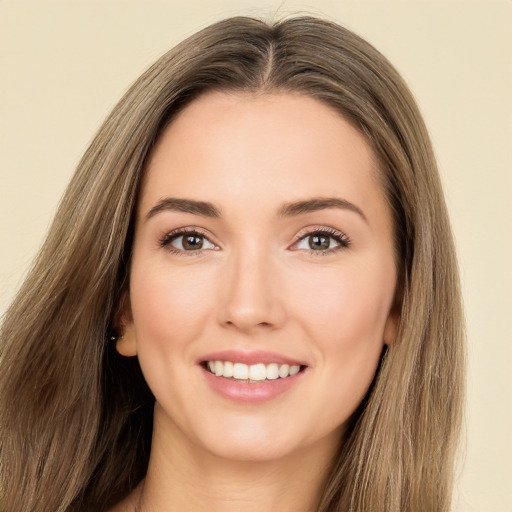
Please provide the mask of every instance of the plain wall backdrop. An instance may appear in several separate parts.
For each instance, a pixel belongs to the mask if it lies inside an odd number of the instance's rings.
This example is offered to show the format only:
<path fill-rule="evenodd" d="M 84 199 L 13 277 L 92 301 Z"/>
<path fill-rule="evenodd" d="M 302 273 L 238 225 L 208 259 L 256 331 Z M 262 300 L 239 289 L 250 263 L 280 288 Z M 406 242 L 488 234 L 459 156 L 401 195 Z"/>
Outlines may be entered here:
<path fill-rule="evenodd" d="M 42 240 L 66 185 L 80 157 L 101 122 L 133 80 L 159 56 L 188 35 L 218 19 L 238 14 L 272 18 L 300 12 L 319 15 L 343 24 L 368 40 L 389 58 L 407 80 L 421 107 L 435 146 L 458 247 L 468 326 L 469 350 L 468 398 L 465 447 L 462 454 L 453 512 L 512 512 L 512 273 L 512 1 L 365 1 L 322 0 L 312 1 L 279 0 L 95 1 L 48 1 L 0 0 L 0 315 L 6 310 Z"/>

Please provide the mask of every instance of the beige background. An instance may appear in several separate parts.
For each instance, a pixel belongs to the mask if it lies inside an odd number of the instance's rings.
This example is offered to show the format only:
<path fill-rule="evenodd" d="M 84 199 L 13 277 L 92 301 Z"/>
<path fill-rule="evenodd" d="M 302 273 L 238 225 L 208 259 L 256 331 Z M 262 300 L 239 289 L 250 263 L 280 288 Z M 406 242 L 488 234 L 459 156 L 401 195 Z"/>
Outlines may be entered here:
<path fill-rule="evenodd" d="M 35 2 L 0 0 L 0 314 L 4 312 L 40 243 L 60 197 L 76 163 L 99 124 L 130 83 L 163 52 L 195 30 L 225 16 L 241 13 L 268 16 L 304 11 L 323 15 L 351 28 L 377 46 L 392 61 L 408 81 L 422 109 L 435 144 L 459 250 L 469 331 L 469 391 L 467 417 L 467 443 L 453 508 L 455 512 L 512 512 L 512 327 L 512 207 L 512 2 L 508 1 L 332 1 L 198 0 L 157 2 L 99 1 Z"/>

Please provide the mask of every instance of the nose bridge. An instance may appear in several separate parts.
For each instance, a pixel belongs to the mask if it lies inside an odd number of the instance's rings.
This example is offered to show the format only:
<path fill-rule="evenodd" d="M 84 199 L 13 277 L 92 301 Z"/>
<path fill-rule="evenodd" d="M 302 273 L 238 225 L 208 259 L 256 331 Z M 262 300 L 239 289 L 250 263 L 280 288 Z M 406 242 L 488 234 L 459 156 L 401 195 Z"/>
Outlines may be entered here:
<path fill-rule="evenodd" d="M 255 240 L 250 240 L 234 250 L 226 263 L 223 297 L 222 303 L 220 308 L 221 322 L 226 325 L 232 325 L 244 330 L 248 330 L 258 327 L 277 327 L 282 323 L 284 316 L 283 304 L 279 293 L 278 278 L 276 264 L 269 248 L 264 244 Z"/>

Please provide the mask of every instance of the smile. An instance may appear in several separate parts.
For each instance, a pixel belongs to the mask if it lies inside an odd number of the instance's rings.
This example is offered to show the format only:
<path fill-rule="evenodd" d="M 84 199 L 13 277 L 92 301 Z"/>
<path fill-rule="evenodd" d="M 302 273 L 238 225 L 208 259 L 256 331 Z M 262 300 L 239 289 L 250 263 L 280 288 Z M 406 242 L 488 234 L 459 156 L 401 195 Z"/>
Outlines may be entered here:
<path fill-rule="evenodd" d="M 223 377 L 235 380 L 252 383 L 256 383 L 269 380 L 283 379 L 297 374 L 301 369 L 301 365 L 295 365 L 271 363 L 269 364 L 259 363 L 250 365 L 238 362 L 224 361 L 217 360 L 215 361 L 207 361 L 205 366 L 210 372 L 218 377 Z"/>

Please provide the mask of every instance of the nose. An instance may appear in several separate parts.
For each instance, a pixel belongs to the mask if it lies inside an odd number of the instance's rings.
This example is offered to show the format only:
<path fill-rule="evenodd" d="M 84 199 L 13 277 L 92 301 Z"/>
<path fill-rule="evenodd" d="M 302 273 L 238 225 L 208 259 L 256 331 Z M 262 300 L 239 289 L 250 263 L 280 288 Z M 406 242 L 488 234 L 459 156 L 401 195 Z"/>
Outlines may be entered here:
<path fill-rule="evenodd" d="M 238 250 L 226 263 L 222 280 L 218 308 L 219 322 L 226 327 L 231 327 L 247 333 L 263 330 L 271 330 L 281 327 L 285 321 L 286 316 L 285 305 L 282 294 L 283 290 L 280 284 L 280 278 L 277 264 L 267 250 L 253 247 L 252 249 Z"/>

